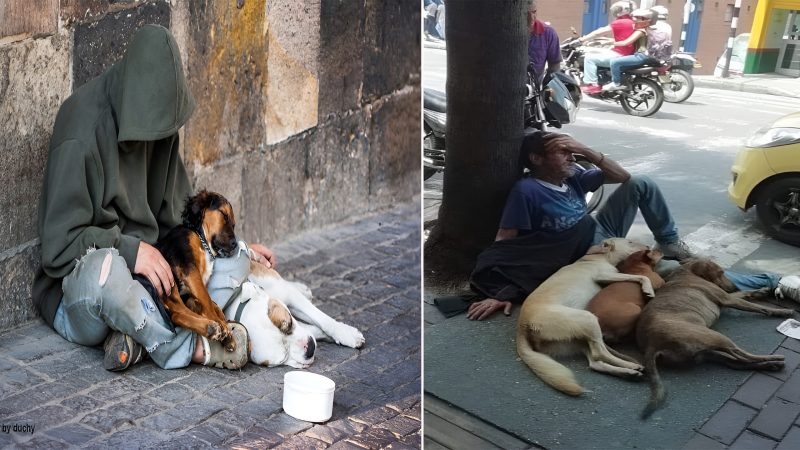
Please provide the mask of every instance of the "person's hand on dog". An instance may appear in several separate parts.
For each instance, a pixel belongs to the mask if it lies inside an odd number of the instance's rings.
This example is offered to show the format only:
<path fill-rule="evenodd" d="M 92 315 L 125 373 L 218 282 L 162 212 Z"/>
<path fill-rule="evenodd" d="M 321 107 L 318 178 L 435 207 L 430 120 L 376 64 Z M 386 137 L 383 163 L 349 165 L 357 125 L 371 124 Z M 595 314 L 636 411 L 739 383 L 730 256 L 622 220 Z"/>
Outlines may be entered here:
<path fill-rule="evenodd" d="M 499 310 L 503 310 L 503 313 L 507 316 L 511 315 L 512 303 L 508 301 L 504 301 L 488 298 L 484 300 L 472 303 L 468 308 L 467 317 L 470 320 L 482 320 L 490 316 Z"/>
<path fill-rule="evenodd" d="M 255 253 L 254 261 L 255 261 L 264 265 L 268 268 L 272 268 L 277 265 L 277 260 L 273 252 L 268 248 L 260 244 L 250 244 L 250 249 Z"/>
<path fill-rule="evenodd" d="M 171 268 L 160 252 L 153 246 L 141 240 L 138 250 L 136 262 L 133 273 L 143 275 L 149 280 L 160 296 L 170 292 L 174 284 L 174 280 Z"/>

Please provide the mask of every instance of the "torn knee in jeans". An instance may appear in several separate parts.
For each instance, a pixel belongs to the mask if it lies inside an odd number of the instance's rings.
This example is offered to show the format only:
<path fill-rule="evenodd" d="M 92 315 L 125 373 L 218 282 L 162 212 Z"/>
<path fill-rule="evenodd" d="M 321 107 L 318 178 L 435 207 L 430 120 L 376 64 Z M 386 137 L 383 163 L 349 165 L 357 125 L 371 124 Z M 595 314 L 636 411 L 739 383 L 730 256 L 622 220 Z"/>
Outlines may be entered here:
<path fill-rule="evenodd" d="M 114 256 L 109 252 L 105 257 L 102 264 L 99 279 L 99 286 L 103 287 L 106 283 L 108 279 L 110 273 L 112 261 Z"/>

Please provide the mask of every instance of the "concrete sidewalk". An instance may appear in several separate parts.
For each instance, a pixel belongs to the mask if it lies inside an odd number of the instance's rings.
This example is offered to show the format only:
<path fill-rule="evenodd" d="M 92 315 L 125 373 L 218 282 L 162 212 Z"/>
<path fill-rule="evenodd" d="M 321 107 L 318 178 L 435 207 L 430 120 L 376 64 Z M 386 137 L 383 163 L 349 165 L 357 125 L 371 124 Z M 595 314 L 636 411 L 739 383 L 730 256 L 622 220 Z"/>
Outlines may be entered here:
<path fill-rule="evenodd" d="M 193 365 L 185 369 L 162 370 L 148 360 L 120 374 L 102 369 L 102 350 L 74 345 L 62 339 L 39 319 L 3 333 L 0 342 L 0 447 L 171 448 L 323 448 L 346 449 L 381 448 L 420 448 L 420 371 L 420 261 L 419 198 L 391 210 L 359 218 L 272 246 L 279 259 L 278 268 L 284 277 L 308 283 L 321 310 L 360 329 L 367 339 L 364 348 L 357 350 L 321 342 L 311 372 L 323 374 L 336 382 L 333 416 L 327 423 L 315 424 L 295 419 L 282 412 L 283 376 L 290 368 L 264 368 L 250 364 L 238 372 Z"/>
<path fill-rule="evenodd" d="M 716 77 L 712 75 L 693 75 L 693 79 L 696 87 L 710 88 L 737 91 L 760 94 L 800 98 L 800 78 L 785 76 L 773 73 L 748 75 L 725 78 Z"/>

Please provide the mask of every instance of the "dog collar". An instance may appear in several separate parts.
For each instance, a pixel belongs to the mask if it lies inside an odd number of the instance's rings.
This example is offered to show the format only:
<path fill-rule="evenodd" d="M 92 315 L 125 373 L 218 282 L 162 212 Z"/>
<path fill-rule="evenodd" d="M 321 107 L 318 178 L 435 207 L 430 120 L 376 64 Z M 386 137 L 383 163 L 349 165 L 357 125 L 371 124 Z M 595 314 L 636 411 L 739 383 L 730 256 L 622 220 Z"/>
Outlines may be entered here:
<path fill-rule="evenodd" d="M 195 231 L 199 238 L 201 242 L 201 244 L 205 251 L 208 253 L 211 260 L 214 261 L 216 257 L 212 251 L 210 246 L 204 236 L 202 229 L 197 229 L 199 230 L 195 230 Z"/>

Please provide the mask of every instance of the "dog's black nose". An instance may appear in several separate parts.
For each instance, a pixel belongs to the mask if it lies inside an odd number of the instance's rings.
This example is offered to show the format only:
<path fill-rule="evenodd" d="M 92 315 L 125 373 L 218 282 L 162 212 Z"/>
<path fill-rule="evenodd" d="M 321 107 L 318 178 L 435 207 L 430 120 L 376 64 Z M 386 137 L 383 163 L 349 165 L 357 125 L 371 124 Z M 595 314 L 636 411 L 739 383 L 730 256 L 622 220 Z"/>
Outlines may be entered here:
<path fill-rule="evenodd" d="M 313 337 L 314 336 L 309 336 L 306 349 L 305 355 L 304 355 L 306 359 L 310 359 L 314 356 L 316 347 L 316 343 Z"/>

